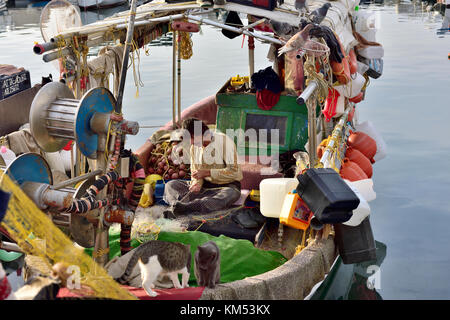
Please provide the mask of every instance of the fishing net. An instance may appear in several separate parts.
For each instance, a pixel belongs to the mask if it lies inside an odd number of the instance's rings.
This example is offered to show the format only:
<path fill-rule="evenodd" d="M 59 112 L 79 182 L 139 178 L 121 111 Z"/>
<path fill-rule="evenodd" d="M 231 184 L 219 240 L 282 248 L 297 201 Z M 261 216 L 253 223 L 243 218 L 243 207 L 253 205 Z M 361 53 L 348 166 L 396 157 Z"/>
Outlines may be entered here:
<path fill-rule="evenodd" d="M 37 256 L 42 258 L 49 267 L 58 262 L 63 262 L 68 265 L 78 266 L 80 271 L 80 282 L 82 286 L 92 289 L 93 295 L 97 297 L 126 300 L 137 299 L 125 290 L 109 276 L 105 270 L 97 264 L 81 249 L 74 246 L 72 241 L 57 227 L 53 223 L 50 218 L 37 208 L 36 206 L 12 180 L 0 170 L 0 188 L 5 191 L 11 193 L 11 197 L 8 205 L 8 209 L 2 225 L 8 232 L 26 254 Z"/>

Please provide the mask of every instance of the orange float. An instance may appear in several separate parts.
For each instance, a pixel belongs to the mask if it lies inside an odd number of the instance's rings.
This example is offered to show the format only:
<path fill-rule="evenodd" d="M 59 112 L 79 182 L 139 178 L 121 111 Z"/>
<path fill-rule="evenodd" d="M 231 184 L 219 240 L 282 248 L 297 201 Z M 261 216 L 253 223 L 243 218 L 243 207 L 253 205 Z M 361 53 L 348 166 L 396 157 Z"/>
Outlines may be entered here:
<path fill-rule="evenodd" d="M 340 176 L 344 179 L 346 179 L 350 181 L 357 181 L 361 180 L 368 179 L 367 175 L 365 173 L 355 162 L 351 161 L 347 158 L 344 158 L 344 160 L 342 166 L 340 170 Z"/>
<path fill-rule="evenodd" d="M 333 73 L 339 82 L 339 83 L 343 84 L 347 84 L 351 79 L 351 75 L 350 71 L 349 60 L 348 62 L 349 57 L 345 56 L 342 60 L 341 64 L 335 61 L 330 61 L 330 64 L 332 68 Z M 345 54 L 345 51 L 343 46 L 338 36 L 335 34 L 336 38 L 339 43 L 342 53 Z"/>
<path fill-rule="evenodd" d="M 348 146 L 352 147 L 358 150 L 362 153 L 373 163 L 376 162 L 372 159 L 376 153 L 377 149 L 376 145 L 376 141 L 368 135 L 362 132 L 355 132 L 351 133 L 348 139 Z"/>
<path fill-rule="evenodd" d="M 364 172 L 367 176 L 369 178 L 371 178 L 373 174 L 373 170 L 372 165 L 369 159 L 363 154 L 358 150 L 351 147 L 350 147 L 346 149 L 345 157 L 347 158 L 351 161 L 356 163 Z"/>

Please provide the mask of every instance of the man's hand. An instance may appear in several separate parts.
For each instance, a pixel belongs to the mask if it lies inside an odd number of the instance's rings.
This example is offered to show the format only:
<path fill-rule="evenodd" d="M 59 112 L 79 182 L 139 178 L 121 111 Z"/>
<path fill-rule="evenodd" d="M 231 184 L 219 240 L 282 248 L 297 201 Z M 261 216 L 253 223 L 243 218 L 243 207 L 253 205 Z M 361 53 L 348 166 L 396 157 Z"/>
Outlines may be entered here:
<path fill-rule="evenodd" d="M 189 191 L 195 193 L 196 193 L 200 192 L 201 188 L 201 185 L 197 183 L 198 184 L 195 184 L 191 186 L 190 185 Z"/>
<path fill-rule="evenodd" d="M 209 176 L 211 175 L 211 171 L 207 169 L 203 169 L 196 171 L 192 172 L 192 177 L 199 180 Z"/>

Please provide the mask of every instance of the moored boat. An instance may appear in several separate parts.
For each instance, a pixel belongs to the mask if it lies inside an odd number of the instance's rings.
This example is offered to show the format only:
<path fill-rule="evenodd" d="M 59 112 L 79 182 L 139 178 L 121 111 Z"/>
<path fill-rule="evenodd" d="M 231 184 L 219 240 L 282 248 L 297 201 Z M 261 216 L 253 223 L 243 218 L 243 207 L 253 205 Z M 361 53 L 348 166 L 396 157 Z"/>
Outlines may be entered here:
<path fill-rule="evenodd" d="M 87 9 L 99 9 L 110 8 L 123 5 L 123 4 L 127 3 L 127 0 L 78 0 L 78 5 L 80 8 Z"/>
<path fill-rule="evenodd" d="M 319 91 L 325 99 L 329 91 L 319 89 L 335 87 L 332 74 L 326 72 L 320 77 L 320 69 L 326 70 L 329 65 L 327 59 L 332 46 L 311 37 L 309 46 L 300 46 L 291 60 L 277 57 L 277 49 L 285 44 L 281 33 L 274 32 L 276 23 L 269 23 L 269 19 L 291 22 L 290 27 L 297 25 L 298 12 L 287 5 L 281 10 L 265 10 L 232 3 L 217 8 L 246 13 L 255 18 L 245 27 L 237 28 L 201 17 L 201 11 L 194 13 L 185 10 L 199 9 L 199 5 L 190 3 L 173 6 L 160 3 L 141 8 L 136 17 L 136 28 L 144 28 L 135 41 L 139 47 L 169 31 L 169 22 L 183 17 L 199 22 L 272 43 L 272 68 L 278 71 L 279 83 L 283 89 L 269 96 L 278 98 L 275 102 L 267 99 L 266 86 L 258 87 L 257 78 L 245 81 L 238 77 L 224 76 L 225 84 L 214 97 L 207 98 L 182 112 L 179 103 L 177 111 L 175 94 L 173 98 L 173 120 L 160 130 L 135 153 L 144 169 L 148 173 L 150 155 L 155 144 L 168 132 L 169 139 L 179 121 L 189 117 L 197 117 L 218 130 L 279 130 L 281 139 L 264 150 L 266 154 L 259 154 L 260 140 L 254 148 L 249 144 L 242 145 L 243 190 L 258 190 L 263 180 L 283 177 L 292 178 L 283 167 L 273 171 L 271 160 L 277 155 L 286 154 L 291 167 L 295 165 L 294 152 L 307 152 L 309 160 L 302 169 L 310 169 L 314 167 L 333 168 L 335 176 L 341 165 L 338 154 L 345 151 L 345 146 L 352 123 L 348 118 L 355 108 L 355 103 L 348 101 L 365 92 L 367 82 L 355 93 L 342 88 L 342 101 L 331 101 L 326 113 L 331 119 L 327 123 L 323 118 L 322 108 L 316 107 Z M 261 217 L 266 223 L 256 231 L 243 231 L 245 236 L 251 235 L 259 250 L 263 249 L 280 252 L 289 260 L 275 269 L 264 273 L 218 285 L 213 289 L 204 289 L 199 298 L 220 299 L 228 298 L 235 299 L 301 299 L 307 296 L 314 285 L 323 279 L 336 257 L 336 248 L 330 225 L 347 221 L 323 221 L 325 226 L 318 224 L 319 231 L 313 230 L 308 224 L 306 229 L 298 229 L 288 226 L 284 227 L 279 219 Z M 103 105 L 108 114 L 113 111 L 116 101 L 106 89 L 100 89 L 95 86 L 104 83 L 102 79 L 97 82 L 94 75 L 87 81 L 87 74 L 79 75 L 65 78 L 66 83 L 71 83 L 76 95 L 71 95 L 66 87 L 55 85 L 44 86 L 40 95 L 44 102 L 35 102 L 31 129 L 41 148 L 45 151 L 57 151 L 71 139 L 76 139 L 83 156 L 92 160 L 98 152 L 96 143 L 88 147 L 83 139 L 89 139 L 88 135 L 80 136 L 84 132 L 92 133 L 91 115 L 83 120 L 82 129 L 74 135 L 70 126 L 62 126 L 61 122 L 78 123 L 78 119 L 49 116 L 53 112 L 64 113 L 61 108 L 80 108 L 92 102 L 91 97 L 99 95 L 102 101 L 112 101 L 111 105 Z M 361 51 L 371 45 L 353 36 L 351 23 L 338 25 L 341 45 L 345 53 L 359 44 Z M 95 33 L 109 33 L 123 29 L 124 14 L 96 23 Z M 373 65 L 372 61 L 381 58 L 376 50 L 365 50 L 365 56 L 361 56 L 361 68 L 365 68 L 361 75 L 371 70 L 381 76 L 381 70 Z M 70 54 L 61 42 L 45 44 L 40 46 L 48 61 L 53 56 L 60 59 L 61 53 Z M 93 40 L 89 27 L 69 30 L 58 37 L 68 39 L 79 32 L 87 34 L 86 47 Z M 340 67 L 349 62 L 341 50 L 340 60 L 330 72 L 341 75 Z M 101 55 L 94 61 L 83 60 L 87 63 L 110 64 L 111 70 L 118 65 Z M 249 45 L 249 75 L 257 74 L 252 62 L 255 50 Z M 327 138 L 324 155 L 319 158 L 316 154 L 316 147 Z M 105 241 L 105 230 L 94 252 L 98 252 L 107 248 Z M 352 8 L 336 1 L 333 5 L 342 10 L 345 17 Z M 77 62 L 74 68 L 65 63 L 65 72 L 73 71 L 80 72 Z M 328 17 L 332 20 L 340 20 L 340 14 L 333 10 Z M 228 230 L 230 235 L 243 226 L 236 223 Z M 263 34 L 250 29 L 258 27 L 274 35 Z M 158 14 L 156 18 L 146 19 L 148 10 Z M 323 2 L 318 1 L 311 8 L 320 8 Z M 74 45 L 66 39 L 64 45 L 69 47 Z M 103 155 L 100 151 L 97 161 L 103 161 Z M 190 230 L 202 230 L 205 224 Z M 318 66 L 309 64 L 315 58 Z M 74 238 L 79 235 L 76 230 L 71 234 Z M 296 72 L 297 68 L 303 68 L 308 71 Z M 41 114 L 49 114 L 43 122 Z M 110 55 L 121 57 L 112 50 Z M 253 208 L 259 208 L 257 204 L 253 200 Z M 97 259 L 102 265 L 108 261 Z M 102 36 L 97 44 L 107 39 Z M 127 255 L 126 250 L 122 250 L 123 258 Z M 326 76 L 329 82 L 324 84 L 323 80 Z M 51 94 L 56 95 L 56 100 L 51 98 Z M 213 225 L 208 231 L 212 234 Z M 259 159 L 254 163 L 252 157 Z M 175 74 L 176 66 L 175 62 L 173 68 Z M 379 56 L 372 56 L 373 51 Z M 307 85 L 302 81 L 308 79 Z"/>

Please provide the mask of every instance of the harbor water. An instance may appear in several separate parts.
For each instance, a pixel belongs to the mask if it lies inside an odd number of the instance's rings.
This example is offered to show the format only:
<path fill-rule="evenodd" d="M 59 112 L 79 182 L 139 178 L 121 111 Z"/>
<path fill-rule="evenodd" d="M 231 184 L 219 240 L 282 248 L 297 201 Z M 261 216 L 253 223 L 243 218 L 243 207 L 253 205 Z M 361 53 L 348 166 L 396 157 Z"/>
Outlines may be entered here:
<path fill-rule="evenodd" d="M 374 166 L 374 189 L 378 196 L 371 204 L 371 222 L 375 239 L 387 245 L 387 253 L 379 272 L 378 295 L 385 299 L 450 299 L 448 277 L 450 266 L 450 231 L 450 129 L 448 123 L 450 116 L 450 59 L 450 33 L 438 32 L 443 24 L 443 16 L 427 9 L 427 3 L 418 1 L 386 1 L 381 4 L 361 4 L 361 8 L 376 11 L 378 29 L 377 39 L 385 48 L 383 76 L 376 80 L 372 79 L 363 102 L 358 105 L 360 121 L 370 120 L 382 135 L 388 146 L 388 156 Z M 126 118 L 139 121 L 141 125 L 150 127 L 141 129 L 139 136 L 129 136 L 125 146 L 136 150 L 156 129 L 172 119 L 172 48 L 168 46 L 149 46 L 148 51 L 140 50 L 140 55 L 134 57 L 134 70 L 130 67 L 127 78 L 123 108 Z M 205 97 L 215 94 L 230 76 L 248 75 L 247 39 L 241 36 L 231 40 L 221 35 L 218 29 L 202 26 L 200 34 L 193 34 L 193 58 L 182 62 L 182 109 Z M 0 13 L 0 64 L 12 64 L 30 71 L 32 83 L 40 83 L 42 77 L 52 73 L 54 79 L 59 79 L 55 67 L 42 61 L 42 57 L 32 53 L 33 42 L 42 42 L 38 19 L 44 3 L 19 1 Z M 128 8 L 124 6 L 100 11 L 81 11 L 83 22 L 92 22 Z M 266 58 L 268 45 L 257 42 L 255 50 L 255 71 L 270 66 Z M 140 84 L 137 91 L 135 83 Z"/>

